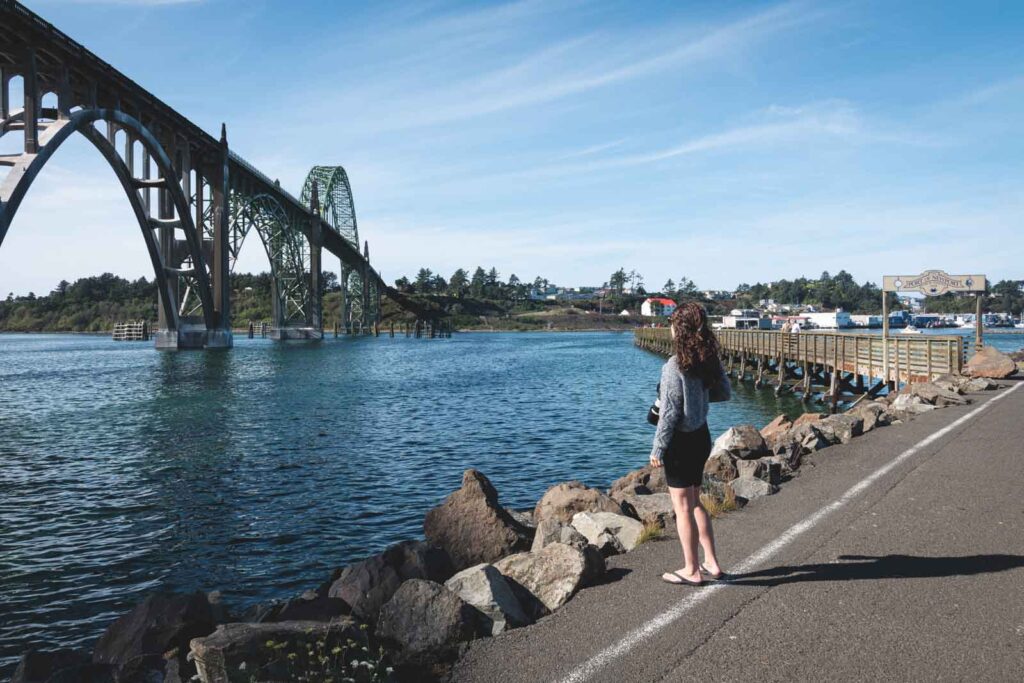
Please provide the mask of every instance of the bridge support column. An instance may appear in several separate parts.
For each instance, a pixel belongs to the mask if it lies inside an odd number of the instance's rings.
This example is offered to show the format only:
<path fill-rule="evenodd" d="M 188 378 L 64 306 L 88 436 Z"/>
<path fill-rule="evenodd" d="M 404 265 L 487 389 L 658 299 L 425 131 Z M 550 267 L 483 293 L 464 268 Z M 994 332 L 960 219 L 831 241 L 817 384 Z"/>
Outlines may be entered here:
<path fill-rule="evenodd" d="M 351 330 L 350 316 L 348 298 L 348 272 L 345 264 L 343 260 L 339 260 L 340 266 L 340 280 L 341 286 L 340 297 L 339 314 L 341 327 L 343 334 L 350 334 Z"/>
<path fill-rule="evenodd" d="M 322 277 L 322 226 L 319 214 L 320 209 L 317 185 L 315 181 L 312 187 L 310 237 L 309 243 L 310 253 L 310 278 L 309 293 L 310 299 L 308 320 L 314 331 L 319 331 L 322 339 L 323 326 L 321 281 Z"/>
<path fill-rule="evenodd" d="M 214 233 L 213 256 L 211 266 L 211 282 L 215 314 L 215 328 L 207 331 L 206 348 L 231 348 L 233 344 L 233 335 L 231 325 L 229 238 L 230 232 L 228 198 L 229 194 L 229 159 L 226 126 L 222 124 L 220 144 L 221 155 L 212 178 L 212 218 L 214 222 Z M 202 227 L 197 223 L 197 230 L 202 238 Z"/>

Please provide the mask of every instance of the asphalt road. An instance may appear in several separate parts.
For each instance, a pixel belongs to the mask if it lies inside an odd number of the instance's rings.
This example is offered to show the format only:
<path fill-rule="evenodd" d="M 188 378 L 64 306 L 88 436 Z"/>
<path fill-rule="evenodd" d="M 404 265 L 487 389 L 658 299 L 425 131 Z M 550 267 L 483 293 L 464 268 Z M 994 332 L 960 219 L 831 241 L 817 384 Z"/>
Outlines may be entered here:
<path fill-rule="evenodd" d="M 722 565 L 738 573 L 730 583 L 696 588 L 663 584 L 659 574 L 681 566 L 680 551 L 674 536 L 610 560 L 610 581 L 583 591 L 558 612 L 532 626 L 475 643 L 452 671 L 453 681 L 488 683 L 558 681 L 951 681 L 1024 681 L 1024 387 L 974 395 L 974 405 L 936 410 L 904 424 L 880 429 L 815 455 L 781 491 L 715 522 Z M 983 411 L 973 411 L 1004 394 Z"/>

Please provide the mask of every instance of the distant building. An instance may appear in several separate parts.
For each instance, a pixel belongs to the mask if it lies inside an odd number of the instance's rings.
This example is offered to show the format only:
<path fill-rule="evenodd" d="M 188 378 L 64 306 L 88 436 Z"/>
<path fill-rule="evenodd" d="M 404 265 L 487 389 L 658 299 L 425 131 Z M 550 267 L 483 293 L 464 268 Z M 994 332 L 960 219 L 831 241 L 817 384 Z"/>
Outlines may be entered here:
<path fill-rule="evenodd" d="M 721 290 L 705 290 L 701 293 L 705 299 L 712 300 L 719 300 L 735 298 L 732 292 Z"/>
<path fill-rule="evenodd" d="M 878 328 L 882 327 L 882 317 L 879 315 L 851 315 L 851 322 L 855 327 L 870 328 Z"/>
<path fill-rule="evenodd" d="M 819 312 L 807 313 L 806 316 L 814 327 L 825 329 L 839 329 L 852 327 L 853 324 L 850 313 L 840 310 L 828 312 Z"/>
<path fill-rule="evenodd" d="M 649 297 L 641 304 L 641 314 L 648 317 L 659 316 L 668 316 L 672 314 L 676 308 L 676 302 L 668 298 L 656 297 Z"/>
<path fill-rule="evenodd" d="M 758 329 L 767 330 L 772 328 L 772 319 L 767 317 L 761 317 L 757 311 L 747 311 L 736 309 L 732 311 L 732 315 L 723 316 L 721 327 L 727 329 Z"/>

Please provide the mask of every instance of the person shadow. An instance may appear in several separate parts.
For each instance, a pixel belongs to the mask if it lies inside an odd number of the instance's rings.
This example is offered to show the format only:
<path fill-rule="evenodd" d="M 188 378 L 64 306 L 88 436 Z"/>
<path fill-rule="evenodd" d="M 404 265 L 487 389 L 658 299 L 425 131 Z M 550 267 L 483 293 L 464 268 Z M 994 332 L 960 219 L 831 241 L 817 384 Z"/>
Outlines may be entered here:
<path fill-rule="evenodd" d="M 751 572 L 729 575 L 727 582 L 732 585 L 767 587 L 806 582 L 847 581 L 904 578 L 934 578 L 988 574 L 1007 571 L 1024 567 L 1024 556 L 1005 554 L 992 554 L 946 557 L 935 557 L 893 554 L 878 556 L 854 555 L 842 555 L 835 562 L 797 565 L 784 565 Z"/>

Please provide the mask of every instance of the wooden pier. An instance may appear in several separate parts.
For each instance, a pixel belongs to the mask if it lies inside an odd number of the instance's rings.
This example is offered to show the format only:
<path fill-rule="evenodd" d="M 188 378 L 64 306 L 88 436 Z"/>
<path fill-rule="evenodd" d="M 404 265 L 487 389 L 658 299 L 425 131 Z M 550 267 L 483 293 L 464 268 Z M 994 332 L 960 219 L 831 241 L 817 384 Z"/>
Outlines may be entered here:
<path fill-rule="evenodd" d="M 825 400 L 837 403 L 843 395 L 855 397 L 865 394 L 875 396 L 885 388 L 896 389 L 908 383 L 928 381 L 942 374 L 961 371 L 964 361 L 964 339 L 959 336 L 889 336 L 888 343 L 879 335 L 815 332 L 788 333 L 759 330 L 718 330 L 717 335 L 722 348 L 722 361 L 729 375 L 740 379 L 751 378 L 758 387 L 773 384 L 777 394 L 789 390 L 809 400 L 816 387 L 823 387 Z M 635 332 L 636 346 L 667 356 L 674 352 L 669 328 L 638 328 Z"/>
<path fill-rule="evenodd" d="M 130 321 L 128 322 L 119 322 L 115 323 L 112 331 L 112 337 L 113 341 L 148 341 L 150 337 L 149 334 L 149 327 L 147 321 Z"/>

